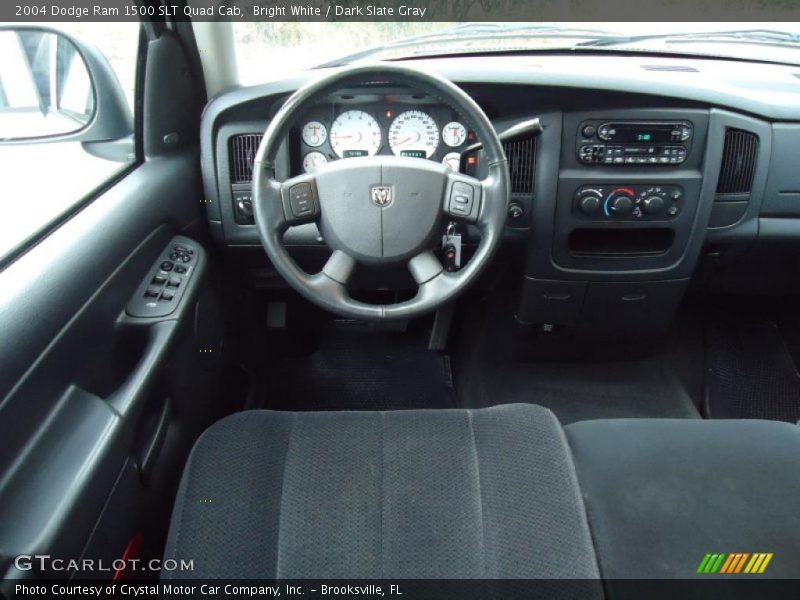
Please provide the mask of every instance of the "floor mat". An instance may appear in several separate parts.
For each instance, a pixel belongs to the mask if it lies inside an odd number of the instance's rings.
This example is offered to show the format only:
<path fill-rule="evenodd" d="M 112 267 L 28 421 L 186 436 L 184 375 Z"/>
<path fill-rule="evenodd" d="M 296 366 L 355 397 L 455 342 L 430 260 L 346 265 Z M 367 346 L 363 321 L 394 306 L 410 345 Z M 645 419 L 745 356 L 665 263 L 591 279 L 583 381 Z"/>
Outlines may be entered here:
<path fill-rule="evenodd" d="M 699 418 L 699 414 L 686 390 L 677 382 L 672 371 L 655 360 L 593 364 L 553 363 L 540 364 L 512 363 L 497 365 L 483 379 L 476 395 L 472 394 L 471 405 L 488 405 L 519 402 L 527 402 L 541 405 L 551 409 L 562 424 L 591 419 L 616 418 Z"/>
<path fill-rule="evenodd" d="M 433 408 L 455 408 L 457 404 L 450 377 L 449 360 L 446 356 L 427 350 L 427 337 L 424 331 L 396 333 L 377 332 L 364 325 L 338 323 L 327 325 L 317 350 L 308 355 L 271 361 L 267 369 L 266 399 L 263 408 L 279 410 L 391 410 Z"/>
<path fill-rule="evenodd" d="M 708 325 L 706 336 L 709 360 L 706 385 L 705 411 L 708 418 L 756 418 L 785 421 L 794 423 L 800 420 L 800 376 L 786 342 L 777 324 L 771 319 L 740 315 L 733 318 L 712 320 Z"/>
<path fill-rule="evenodd" d="M 589 344 L 573 340 L 565 346 L 581 351 L 579 356 L 570 359 L 554 358 L 549 342 L 520 333 L 521 329 L 503 310 L 485 310 L 482 315 L 475 315 L 471 322 L 475 327 L 460 339 L 459 349 L 454 355 L 454 372 L 460 400 L 466 408 L 518 402 L 539 404 L 552 410 L 562 424 L 584 420 L 608 418 L 700 418 L 698 407 L 702 398 L 703 372 L 703 347 L 702 330 L 693 322 L 675 325 L 672 338 L 645 352 L 625 351 L 612 355 L 608 344 Z"/>

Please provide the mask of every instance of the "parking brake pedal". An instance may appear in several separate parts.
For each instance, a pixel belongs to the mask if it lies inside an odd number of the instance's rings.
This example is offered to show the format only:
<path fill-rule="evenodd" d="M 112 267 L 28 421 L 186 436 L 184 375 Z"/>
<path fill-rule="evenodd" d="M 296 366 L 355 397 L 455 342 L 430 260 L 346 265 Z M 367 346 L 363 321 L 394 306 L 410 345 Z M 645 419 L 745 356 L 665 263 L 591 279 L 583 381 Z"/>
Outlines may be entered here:
<path fill-rule="evenodd" d="M 450 302 L 440 307 L 436 312 L 433 326 L 431 332 L 428 345 L 428 349 L 432 351 L 442 352 L 447 349 L 454 313 L 454 303 Z"/>

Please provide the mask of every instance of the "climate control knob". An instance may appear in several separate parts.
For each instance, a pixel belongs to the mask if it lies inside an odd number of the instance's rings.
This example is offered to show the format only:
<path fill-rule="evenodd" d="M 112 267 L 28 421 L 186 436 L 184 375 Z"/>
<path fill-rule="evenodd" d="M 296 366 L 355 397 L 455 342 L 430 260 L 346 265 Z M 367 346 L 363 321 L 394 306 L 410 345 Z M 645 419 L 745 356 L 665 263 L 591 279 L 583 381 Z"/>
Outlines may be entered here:
<path fill-rule="evenodd" d="M 588 195 L 584 196 L 579 200 L 578 207 L 581 212 L 587 215 L 591 215 L 595 213 L 599 210 L 600 206 L 600 199 L 594 195 Z"/>
<path fill-rule="evenodd" d="M 645 198 L 642 202 L 642 208 L 644 213 L 650 215 L 654 215 L 659 213 L 663 211 L 664 207 L 664 201 L 662 197 L 656 196 L 652 196 Z"/>
<path fill-rule="evenodd" d="M 626 215 L 631 213 L 633 209 L 633 201 L 628 195 L 619 195 L 612 198 L 609 204 L 609 209 L 612 213 L 620 215 Z"/>

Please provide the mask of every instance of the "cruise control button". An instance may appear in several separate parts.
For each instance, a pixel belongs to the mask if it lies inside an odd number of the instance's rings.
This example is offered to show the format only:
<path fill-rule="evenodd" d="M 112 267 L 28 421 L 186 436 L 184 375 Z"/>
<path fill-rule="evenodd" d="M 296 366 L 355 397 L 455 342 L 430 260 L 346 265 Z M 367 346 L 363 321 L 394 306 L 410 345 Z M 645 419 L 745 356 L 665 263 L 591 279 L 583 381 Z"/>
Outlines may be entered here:
<path fill-rule="evenodd" d="M 296 184 L 289 189 L 289 200 L 292 213 L 295 218 L 303 218 L 313 215 L 314 211 L 314 203 L 311 184 L 307 182 Z"/>
<path fill-rule="evenodd" d="M 463 216 L 469 216 L 472 212 L 474 197 L 474 191 L 471 185 L 463 182 L 454 182 L 451 189 L 450 196 L 449 209 L 452 214 Z"/>

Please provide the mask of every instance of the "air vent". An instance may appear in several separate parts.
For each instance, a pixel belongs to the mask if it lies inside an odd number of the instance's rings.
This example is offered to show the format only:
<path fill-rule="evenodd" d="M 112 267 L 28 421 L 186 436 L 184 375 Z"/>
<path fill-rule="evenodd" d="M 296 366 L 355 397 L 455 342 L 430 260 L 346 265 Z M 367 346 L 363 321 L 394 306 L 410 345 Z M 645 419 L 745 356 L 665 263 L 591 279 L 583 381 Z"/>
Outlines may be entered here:
<path fill-rule="evenodd" d="M 755 134 L 737 129 L 729 129 L 725 135 L 724 145 L 721 169 L 717 187 L 717 195 L 747 195 L 751 191 L 755 168 L 758 145 L 758 139 Z"/>
<path fill-rule="evenodd" d="M 649 71 L 670 72 L 699 72 L 699 70 L 693 67 L 684 65 L 642 65 L 642 68 Z"/>
<path fill-rule="evenodd" d="M 252 177 L 253 165 L 257 150 L 263 136 L 260 134 L 242 134 L 230 138 L 230 157 L 231 183 L 235 184 L 240 183 L 250 183 Z"/>
<path fill-rule="evenodd" d="M 506 156 L 508 160 L 511 183 L 511 190 L 513 194 L 522 194 L 531 195 L 533 187 L 533 179 L 535 167 L 536 143 L 536 138 L 528 138 L 530 139 L 507 143 L 503 145 Z"/>

